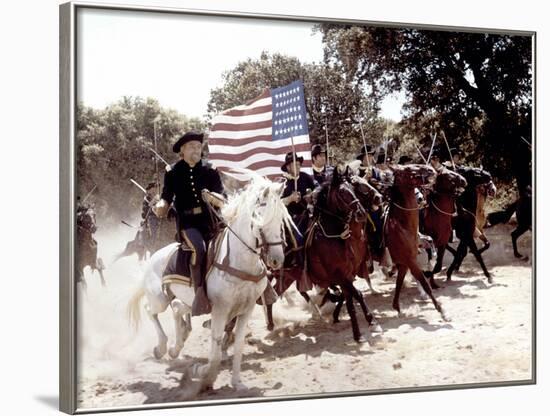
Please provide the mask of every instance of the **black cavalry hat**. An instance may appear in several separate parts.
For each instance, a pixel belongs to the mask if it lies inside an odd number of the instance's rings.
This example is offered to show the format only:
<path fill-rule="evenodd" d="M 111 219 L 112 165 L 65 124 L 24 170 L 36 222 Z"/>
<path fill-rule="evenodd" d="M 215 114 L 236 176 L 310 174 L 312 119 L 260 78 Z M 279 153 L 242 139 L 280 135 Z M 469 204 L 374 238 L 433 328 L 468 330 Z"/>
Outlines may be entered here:
<path fill-rule="evenodd" d="M 287 172 L 287 165 L 293 162 L 293 154 L 294 153 L 290 152 L 286 154 L 284 163 L 281 167 L 281 170 L 285 172 Z M 296 153 L 295 156 L 294 156 L 297 162 L 303 164 L 304 158 L 299 156 Z"/>
<path fill-rule="evenodd" d="M 179 153 L 182 146 L 186 143 L 192 141 L 199 141 L 201 144 L 203 141 L 204 135 L 205 134 L 197 132 L 191 131 L 186 133 L 177 140 L 173 146 L 173 150 L 175 153 Z"/>
<path fill-rule="evenodd" d="M 326 150 L 319 144 L 317 144 L 312 147 L 311 154 L 312 158 L 322 153 L 325 153 L 326 155 Z"/>
<path fill-rule="evenodd" d="M 366 146 L 366 153 L 365 150 L 365 146 L 361 146 L 360 152 L 356 157 L 357 160 L 363 160 L 364 156 L 367 154 L 374 154 L 375 152 L 372 146 L 368 144 Z"/>
<path fill-rule="evenodd" d="M 402 165 L 403 164 L 410 163 L 414 160 L 412 158 L 407 155 L 403 155 L 399 158 L 398 163 L 398 164 Z"/>

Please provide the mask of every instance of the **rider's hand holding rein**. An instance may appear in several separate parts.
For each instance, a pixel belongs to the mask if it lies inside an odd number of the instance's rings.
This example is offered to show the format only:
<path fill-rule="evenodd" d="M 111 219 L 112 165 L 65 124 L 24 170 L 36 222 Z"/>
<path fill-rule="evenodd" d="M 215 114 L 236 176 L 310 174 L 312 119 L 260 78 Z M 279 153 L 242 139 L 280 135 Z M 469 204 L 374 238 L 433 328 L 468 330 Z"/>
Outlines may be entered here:
<path fill-rule="evenodd" d="M 282 199 L 283 203 L 286 205 L 287 205 L 293 202 L 298 202 L 301 200 L 301 196 L 299 192 L 297 190 L 290 195 L 289 196 Z"/>

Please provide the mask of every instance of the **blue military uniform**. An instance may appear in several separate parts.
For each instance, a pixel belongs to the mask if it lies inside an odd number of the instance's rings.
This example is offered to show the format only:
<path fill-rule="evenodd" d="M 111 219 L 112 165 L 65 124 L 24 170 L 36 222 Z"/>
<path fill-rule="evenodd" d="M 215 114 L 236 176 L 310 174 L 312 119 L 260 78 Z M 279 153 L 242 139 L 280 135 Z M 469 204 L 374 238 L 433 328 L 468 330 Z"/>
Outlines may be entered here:
<path fill-rule="evenodd" d="M 179 242 L 185 242 L 193 251 L 190 269 L 191 276 L 196 291 L 203 286 L 203 281 L 206 270 L 206 251 L 208 242 L 213 236 L 212 222 L 207 205 L 202 199 L 201 190 L 207 190 L 218 193 L 223 194 L 223 186 L 218 171 L 200 160 L 193 168 L 183 159 L 173 165 L 171 170 L 165 174 L 164 185 L 161 198 L 169 203 L 174 202 L 176 212 L 177 236 Z M 175 143 L 173 148 L 174 152 L 179 153 L 181 146 L 189 141 L 196 140 L 202 142 L 203 135 L 199 133 L 187 133 Z M 197 315 L 207 312 L 194 310 L 192 314 Z M 177 253 L 183 258 L 185 254 L 181 252 Z"/>

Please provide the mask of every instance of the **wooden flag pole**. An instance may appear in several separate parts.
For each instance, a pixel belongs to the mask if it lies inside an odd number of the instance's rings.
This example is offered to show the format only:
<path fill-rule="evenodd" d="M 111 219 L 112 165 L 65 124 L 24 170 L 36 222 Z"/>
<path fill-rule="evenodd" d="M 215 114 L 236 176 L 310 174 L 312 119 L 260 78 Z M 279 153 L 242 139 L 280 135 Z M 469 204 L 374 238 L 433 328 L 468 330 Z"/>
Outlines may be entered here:
<path fill-rule="evenodd" d="M 365 152 L 365 155 L 368 155 L 368 152 L 365 137 L 362 125 L 362 122 L 359 123 L 362 139 L 363 143 Z M 368 156 L 367 157 L 367 167 L 370 167 L 370 162 Z"/>
<path fill-rule="evenodd" d="M 294 141 L 293 136 L 291 136 L 292 155 L 293 158 L 294 170 L 296 166 L 296 155 Z M 295 193 L 297 190 L 297 182 L 298 178 L 297 177 L 296 172 L 294 172 L 294 185 Z"/>

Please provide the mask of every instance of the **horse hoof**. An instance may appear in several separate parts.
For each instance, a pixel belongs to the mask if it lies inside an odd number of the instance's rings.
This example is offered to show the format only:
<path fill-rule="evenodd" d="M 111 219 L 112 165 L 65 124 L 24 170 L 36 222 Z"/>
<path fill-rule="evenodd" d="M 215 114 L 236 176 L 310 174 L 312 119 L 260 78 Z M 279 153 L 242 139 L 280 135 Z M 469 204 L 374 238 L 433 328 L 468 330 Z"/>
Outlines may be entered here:
<path fill-rule="evenodd" d="M 489 275 L 488 277 L 487 275 L 488 281 L 489 284 L 493 284 L 494 280 L 492 276 Z"/>
<path fill-rule="evenodd" d="M 243 382 L 239 380 L 240 381 L 232 381 L 232 385 L 234 388 L 236 390 L 240 392 L 248 390 L 248 388 Z"/>
<path fill-rule="evenodd" d="M 444 310 L 441 310 L 440 312 L 442 319 L 446 322 L 451 322 L 451 318 L 446 314 Z"/>
<path fill-rule="evenodd" d="M 436 281 L 431 281 L 430 284 L 431 288 L 435 290 L 438 289 L 439 289 L 442 287 L 438 285 L 434 282 Z"/>
<path fill-rule="evenodd" d="M 375 323 L 371 329 L 371 332 L 374 333 L 383 333 L 383 330 L 379 323 Z"/>
<path fill-rule="evenodd" d="M 166 348 L 162 348 L 162 349 L 157 346 L 158 347 L 154 347 L 154 355 L 155 359 L 160 360 L 166 353 Z"/>
<path fill-rule="evenodd" d="M 177 359 L 179 356 L 180 351 L 178 350 L 174 347 L 171 347 L 168 352 L 169 356 L 173 359 Z"/>
<path fill-rule="evenodd" d="M 274 324 L 268 324 L 267 327 L 268 331 L 273 331 L 274 327 Z"/>
<path fill-rule="evenodd" d="M 202 327 L 206 329 L 210 329 L 211 327 L 211 319 L 209 319 L 207 320 L 202 323 Z"/>
<path fill-rule="evenodd" d="M 367 339 L 362 335 L 360 336 L 356 339 L 355 338 L 356 343 L 361 344 L 367 343 Z"/>

